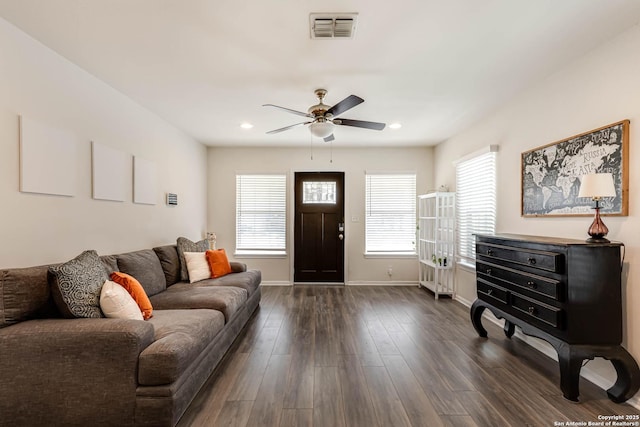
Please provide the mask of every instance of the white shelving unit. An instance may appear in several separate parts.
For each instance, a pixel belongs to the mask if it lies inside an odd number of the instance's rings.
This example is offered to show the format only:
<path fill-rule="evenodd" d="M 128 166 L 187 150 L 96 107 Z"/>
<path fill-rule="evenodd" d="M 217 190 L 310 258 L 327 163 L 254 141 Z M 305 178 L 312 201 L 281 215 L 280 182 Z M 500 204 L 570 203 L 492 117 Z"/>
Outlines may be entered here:
<path fill-rule="evenodd" d="M 455 280 L 454 276 L 455 264 L 455 245 L 456 241 L 455 228 L 455 192 L 435 192 L 418 196 L 418 231 L 419 286 L 423 286 L 434 293 L 436 299 L 443 295 L 454 297 L 455 293 Z"/>

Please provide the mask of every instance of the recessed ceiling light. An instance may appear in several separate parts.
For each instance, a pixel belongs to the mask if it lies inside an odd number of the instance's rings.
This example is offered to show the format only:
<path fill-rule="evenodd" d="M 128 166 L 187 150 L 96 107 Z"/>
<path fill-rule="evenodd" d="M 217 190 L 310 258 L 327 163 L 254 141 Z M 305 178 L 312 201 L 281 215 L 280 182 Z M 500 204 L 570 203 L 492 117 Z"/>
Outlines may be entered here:
<path fill-rule="evenodd" d="M 389 125 L 389 128 L 394 129 L 398 129 L 402 127 L 402 125 L 401 124 L 396 122 L 397 123 L 393 123 Z"/>
<path fill-rule="evenodd" d="M 246 122 L 245 122 L 240 125 L 240 127 L 243 129 L 250 129 L 254 127 L 254 125 L 250 123 Z"/>

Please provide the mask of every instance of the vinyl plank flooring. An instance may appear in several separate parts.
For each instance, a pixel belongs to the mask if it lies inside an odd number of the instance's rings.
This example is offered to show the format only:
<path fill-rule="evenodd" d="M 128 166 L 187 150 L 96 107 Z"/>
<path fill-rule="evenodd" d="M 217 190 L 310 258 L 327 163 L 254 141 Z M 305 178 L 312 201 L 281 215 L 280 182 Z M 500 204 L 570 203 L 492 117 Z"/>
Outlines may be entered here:
<path fill-rule="evenodd" d="M 489 338 L 478 338 L 470 322 L 468 308 L 447 298 L 435 301 L 431 293 L 418 287 L 328 286 L 296 286 L 292 287 L 264 287 L 260 306 L 180 420 L 177 427 L 256 426 L 306 427 L 320 426 L 379 427 L 394 426 L 446 426 L 451 427 L 552 426 L 555 421 L 597 421 L 597 415 L 638 415 L 640 411 L 626 404 L 615 404 L 606 397 L 606 392 L 583 378 L 580 383 L 580 404 L 563 399 L 559 386 L 558 363 L 532 348 L 516 336 L 508 340 L 500 327 L 486 321 Z"/>
<path fill-rule="evenodd" d="M 371 395 L 378 423 L 382 427 L 396 427 L 411 426 L 411 423 L 386 369 L 383 367 L 364 367 L 364 372 Z"/>
<path fill-rule="evenodd" d="M 375 427 L 378 425 L 373 405 L 362 366 L 358 357 L 354 355 L 346 355 L 341 357 L 340 363 L 338 369 L 338 373 L 340 381 L 346 425 L 351 426 L 364 426 Z"/>
<path fill-rule="evenodd" d="M 237 427 L 245 427 L 247 423 L 248 419 L 253 403 L 252 401 L 226 401 L 218 417 L 209 425 L 214 426 Z"/>
<path fill-rule="evenodd" d="M 313 427 L 313 409 L 283 409 L 280 427 Z"/>
<path fill-rule="evenodd" d="M 315 368 L 314 379 L 313 425 L 317 427 L 345 427 L 345 422 L 344 407 L 340 382 L 338 367 L 330 367 L 320 366 Z"/>
<path fill-rule="evenodd" d="M 251 413 L 247 422 L 247 426 L 252 427 L 276 427 L 280 425 L 287 375 L 291 361 L 291 355 L 274 355 L 271 356 L 254 402 Z"/>
<path fill-rule="evenodd" d="M 404 360 L 402 356 L 394 356 L 384 355 L 383 360 L 412 426 L 429 427 L 435 427 L 444 426 L 432 403 L 418 383 L 411 370 Z"/>

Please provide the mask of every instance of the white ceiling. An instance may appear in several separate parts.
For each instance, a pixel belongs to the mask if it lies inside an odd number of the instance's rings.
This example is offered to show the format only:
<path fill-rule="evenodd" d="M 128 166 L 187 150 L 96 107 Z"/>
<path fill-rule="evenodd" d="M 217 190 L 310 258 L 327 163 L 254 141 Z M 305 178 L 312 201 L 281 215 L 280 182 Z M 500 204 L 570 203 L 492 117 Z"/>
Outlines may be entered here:
<path fill-rule="evenodd" d="M 402 129 L 377 131 L 341 126 L 335 130 L 335 146 L 403 146 L 435 144 L 466 128 L 520 91 L 640 21 L 640 0 L 326 0 L 322 2 L 303 0 L 0 0 L 0 16 L 206 145 L 224 146 L 282 146 L 309 145 L 310 131 L 302 126 L 279 134 L 265 135 L 266 131 L 305 121 L 302 117 L 260 105 L 270 103 L 301 111 L 318 102 L 313 92 L 317 87 L 329 90 L 325 103 L 333 105 L 352 93 L 366 100 L 342 116 L 353 119 L 402 123 Z M 358 24 L 354 40 L 310 40 L 309 14 L 315 12 L 358 12 Z M 247 120 L 255 125 L 254 129 L 244 130 L 238 126 Z"/>

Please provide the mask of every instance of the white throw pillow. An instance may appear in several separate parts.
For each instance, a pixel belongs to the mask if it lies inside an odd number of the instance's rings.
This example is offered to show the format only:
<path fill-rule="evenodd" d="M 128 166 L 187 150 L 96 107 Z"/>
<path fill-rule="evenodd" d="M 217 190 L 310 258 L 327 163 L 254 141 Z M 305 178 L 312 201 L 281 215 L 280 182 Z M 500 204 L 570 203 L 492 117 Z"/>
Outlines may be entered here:
<path fill-rule="evenodd" d="M 211 273 L 209 265 L 206 256 L 206 252 L 184 252 L 188 273 L 190 283 L 202 280 L 211 278 Z"/>
<path fill-rule="evenodd" d="M 100 307 L 104 315 L 109 318 L 143 320 L 142 312 L 133 298 L 124 287 L 113 281 L 107 280 L 102 287 L 100 295 Z"/>

